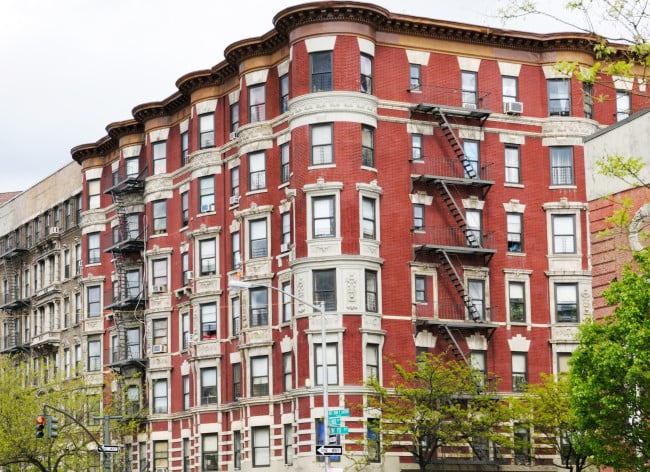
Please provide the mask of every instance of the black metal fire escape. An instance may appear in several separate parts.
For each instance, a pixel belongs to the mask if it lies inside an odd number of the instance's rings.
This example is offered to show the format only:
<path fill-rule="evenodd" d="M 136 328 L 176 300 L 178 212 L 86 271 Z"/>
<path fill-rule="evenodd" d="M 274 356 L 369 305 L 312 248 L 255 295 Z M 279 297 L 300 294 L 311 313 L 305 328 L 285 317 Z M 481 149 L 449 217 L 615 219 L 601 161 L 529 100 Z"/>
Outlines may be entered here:
<path fill-rule="evenodd" d="M 25 348 L 25 342 L 22 343 L 21 326 L 24 321 L 25 310 L 30 306 L 30 298 L 26 295 L 22 296 L 20 280 L 24 256 L 28 253 L 28 249 L 21 242 L 16 239 L 15 235 L 10 235 L 7 239 L 0 256 L 3 272 L 3 293 L 0 308 L 6 315 L 4 325 L 4 336 L 1 352 L 11 352 Z"/>

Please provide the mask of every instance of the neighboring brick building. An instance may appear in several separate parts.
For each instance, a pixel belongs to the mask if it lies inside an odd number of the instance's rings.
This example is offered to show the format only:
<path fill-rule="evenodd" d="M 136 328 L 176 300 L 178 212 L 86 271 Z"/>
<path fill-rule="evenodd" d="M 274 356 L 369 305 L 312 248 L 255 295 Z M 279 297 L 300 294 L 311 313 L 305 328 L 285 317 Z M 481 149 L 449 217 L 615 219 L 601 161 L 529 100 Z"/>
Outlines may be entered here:
<path fill-rule="evenodd" d="M 622 266 L 631 261 L 631 250 L 639 250 L 648 245 L 650 234 L 650 158 L 649 148 L 650 142 L 647 131 L 650 126 L 649 109 L 645 109 L 586 138 L 584 147 L 587 177 L 586 182 L 587 199 L 589 203 L 593 277 L 594 315 L 599 318 L 611 313 L 613 308 L 607 307 L 601 294 L 611 281 L 621 275 Z M 638 178 L 629 177 L 624 179 L 602 176 L 596 162 L 609 156 L 642 158 L 646 166 Z M 629 228 L 622 228 L 607 222 L 607 218 L 613 216 L 615 211 L 621 209 L 625 199 L 630 199 L 629 213 L 632 217 Z"/>
<path fill-rule="evenodd" d="M 103 374 L 117 373 L 105 398 L 124 402 L 123 414 L 142 419 L 142 434 L 125 441 L 125 469 L 157 472 L 242 469 L 311 470 L 317 468 L 314 444 L 323 439 L 322 358 L 326 358 L 330 407 L 353 409 L 342 442 L 348 454 L 362 454 L 365 435 L 362 401 L 364 381 L 374 374 L 388 384 L 393 373 L 386 357 L 412 361 L 420 350 L 445 351 L 503 379 L 499 387 L 505 394 L 540 379 L 540 374 L 563 371 L 574 347 L 578 323 L 593 314 L 583 139 L 623 115 L 646 106 L 645 98 L 621 88 L 622 100 L 595 103 L 590 97 L 608 93 L 613 83 L 588 87 L 560 75 L 553 66 L 563 59 L 592 64 L 590 38 L 580 34 L 536 35 L 394 14 L 368 3 L 326 2 L 286 8 L 274 18 L 275 28 L 262 36 L 237 42 L 225 50 L 225 60 L 208 70 L 188 73 L 177 81 L 177 91 L 162 101 L 135 106 L 132 119 L 108 125 L 106 137 L 71 150 L 83 173 L 81 342 L 86 373 L 100 383 Z M 551 456 L 496 452 L 488 447 L 472 464 L 496 461 L 547 464 Z M 280 294 L 283 290 L 311 303 L 326 303 L 326 352 L 323 357 L 319 315 L 309 307 Z M 374 470 L 395 471 L 409 463 L 409 458 L 389 453 Z M 228 289 L 228 281 L 235 278 L 276 288 Z M 458 457 L 457 451 L 444 449 L 437 461 Z"/>

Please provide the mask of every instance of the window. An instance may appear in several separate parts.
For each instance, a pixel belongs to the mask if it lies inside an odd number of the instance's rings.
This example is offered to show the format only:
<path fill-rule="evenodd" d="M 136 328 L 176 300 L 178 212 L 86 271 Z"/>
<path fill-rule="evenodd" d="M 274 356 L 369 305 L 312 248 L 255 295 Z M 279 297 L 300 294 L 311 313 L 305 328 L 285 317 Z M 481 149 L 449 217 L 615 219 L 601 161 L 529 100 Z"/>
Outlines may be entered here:
<path fill-rule="evenodd" d="M 94 232 L 92 233 L 88 233 L 87 239 L 88 243 L 88 264 L 95 264 L 100 263 L 100 254 L 101 256 L 100 247 L 100 232 Z"/>
<path fill-rule="evenodd" d="M 551 176 L 551 185 L 574 185 L 573 162 L 573 148 L 569 146 L 558 146 L 550 148 Z"/>
<path fill-rule="evenodd" d="M 411 159 L 414 161 L 419 161 L 424 158 L 423 149 L 423 136 L 420 134 L 411 134 L 411 149 L 412 155 Z"/>
<path fill-rule="evenodd" d="M 477 73 L 469 71 L 461 71 L 462 105 L 466 107 L 468 106 L 472 106 L 472 104 L 475 108 L 478 104 L 478 98 L 477 94 L 478 90 L 477 85 Z"/>
<path fill-rule="evenodd" d="M 218 470 L 218 435 L 213 433 L 211 434 L 203 434 L 201 439 L 202 441 L 202 466 L 203 470 Z"/>
<path fill-rule="evenodd" d="M 153 413 L 167 413 L 168 409 L 168 396 L 167 379 L 154 379 L 153 382 Z"/>
<path fill-rule="evenodd" d="M 518 93 L 518 78 L 513 76 L 502 76 L 502 88 L 503 104 L 517 101 Z"/>
<path fill-rule="evenodd" d="M 163 346 L 165 351 L 168 344 L 168 320 L 165 318 L 161 319 L 156 319 L 152 321 L 152 331 L 153 337 L 152 342 L 153 346 L 159 346 Z M 138 342 L 139 344 L 139 330 L 137 330 Z"/>
<path fill-rule="evenodd" d="M 216 303 L 208 303 L 200 305 L 201 332 L 203 340 L 210 339 L 216 339 L 217 332 L 216 319 L 217 321 L 216 310 Z"/>
<path fill-rule="evenodd" d="M 210 212 L 215 210 L 215 187 L 214 176 L 210 175 L 199 179 L 199 202 L 200 212 Z"/>
<path fill-rule="evenodd" d="M 185 166 L 189 161 L 189 133 L 186 131 L 181 133 L 181 166 Z"/>
<path fill-rule="evenodd" d="M 290 154 L 289 143 L 285 143 L 280 146 L 280 179 L 281 183 L 285 183 L 289 181 L 290 177 Z"/>
<path fill-rule="evenodd" d="M 216 273 L 216 240 L 212 238 L 210 239 L 204 239 L 199 241 L 199 250 L 200 276 L 213 275 Z"/>
<path fill-rule="evenodd" d="M 486 351 L 476 350 L 471 350 L 470 353 L 470 366 L 477 371 L 483 374 L 484 376 L 487 375 L 487 368 Z"/>
<path fill-rule="evenodd" d="M 289 79 L 288 74 L 283 74 L 285 75 L 280 76 L 279 80 L 280 90 L 280 114 L 284 113 L 288 111 L 289 89 Z"/>
<path fill-rule="evenodd" d="M 547 79 L 549 116 L 570 116 L 571 105 L 570 94 L 570 81 L 565 79 Z"/>
<path fill-rule="evenodd" d="M 251 123 L 265 120 L 265 84 L 259 84 L 248 87 L 249 109 L 249 123 Z"/>
<path fill-rule="evenodd" d="M 249 191 L 261 190 L 266 188 L 266 157 L 265 152 L 255 152 L 248 155 L 249 175 Z"/>
<path fill-rule="evenodd" d="M 190 438 L 183 438 L 182 443 L 182 457 L 183 465 L 182 472 L 190 472 L 190 454 L 191 456 L 190 447 Z M 140 470 L 144 470 L 141 466 Z M 188 379 L 189 381 L 189 376 Z M 145 467 L 146 469 L 146 464 Z"/>
<path fill-rule="evenodd" d="M 284 456 L 284 465 L 293 465 L 293 429 L 292 424 L 284 424 L 283 427 L 283 434 Z"/>
<path fill-rule="evenodd" d="M 313 271 L 313 279 L 314 289 L 313 296 L 314 304 L 317 305 L 322 302 L 325 302 L 325 311 L 335 311 L 337 307 L 336 292 L 336 269 L 327 269 L 325 270 L 317 270 Z"/>
<path fill-rule="evenodd" d="M 188 252 L 181 252 L 181 276 L 183 286 L 188 286 L 191 280 L 189 266 L 189 256 Z"/>
<path fill-rule="evenodd" d="M 167 141 L 160 141 L 152 143 L 152 153 L 153 163 L 154 175 L 167 173 L 167 164 L 166 166 L 167 158 L 166 154 L 167 148 Z"/>
<path fill-rule="evenodd" d="M 377 463 L 381 462 L 380 426 L 380 419 L 376 418 L 368 418 L 366 437 L 367 439 L 367 452 L 369 461 L 373 463 Z"/>
<path fill-rule="evenodd" d="M 466 243 L 468 247 L 481 247 L 482 231 L 481 211 L 474 209 L 467 209 L 465 217 L 466 223 Z"/>
<path fill-rule="evenodd" d="M 310 53 L 310 58 L 311 92 L 320 92 L 333 90 L 332 71 L 332 51 L 321 51 L 321 52 Z"/>
<path fill-rule="evenodd" d="M 335 196 L 319 196 L 312 198 L 313 228 L 313 238 L 327 238 L 335 236 L 335 207 L 334 209 L 335 200 Z"/>
<path fill-rule="evenodd" d="M 181 314 L 181 350 L 185 350 L 189 348 L 190 338 L 190 320 L 189 313 L 185 312 Z"/>
<path fill-rule="evenodd" d="M 76 325 L 80 324 L 81 320 L 82 304 L 81 299 L 81 295 L 80 293 L 76 293 L 74 294 L 75 300 L 75 313 L 74 324 Z"/>
<path fill-rule="evenodd" d="M 424 204 L 413 204 L 413 230 L 423 230 L 425 226 L 424 225 Z"/>
<path fill-rule="evenodd" d="M 237 166 L 230 169 L 230 177 L 231 189 L 230 196 L 236 197 L 240 195 L 240 184 L 239 167 Z"/>
<path fill-rule="evenodd" d="M 214 131 L 215 127 L 214 122 L 214 113 L 207 113 L 199 116 L 199 145 L 200 149 L 208 148 L 215 146 L 215 136 Z"/>
<path fill-rule="evenodd" d="M 286 252 L 290 249 L 291 231 L 291 220 L 289 211 L 281 214 L 281 224 L 282 228 L 281 241 L 281 252 Z"/>
<path fill-rule="evenodd" d="M 568 374 L 570 369 L 569 362 L 571 358 L 571 352 L 558 352 L 557 355 L 557 374 Z"/>
<path fill-rule="evenodd" d="M 233 398 L 235 401 L 241 398 L 241 363 L 232 363 L 232 371 L 233 393 Z"/>
<path fill-rule="evenodd" d="M 270 465 L 270 428 L 267 426 L 252 427 L 252 441 L 253 467 L 261 467 Z"/>
<path fill-rule="evenodd" d="M 410 91 L 421 91 L 422 80 L 421 77 L 421 66 L 418 64 L 409 64 L 409 73 L 410 77 L 409 82 L 409 87 Z"/>
<path fill-rule="evenodd" d="M 328 385 L 338 385 L 338 343 L 327 343 L 326 348 L 326 366 Z M 315 364 L 316 380 L 315 385 L 319 386 L 323 384 L 323 364 L 322 347 L 319 342 L 315 347 Z"/>
<path fill-rule="evenodd" d="M 282 322 L 287 322 L 291 321 L 292 313 L 292 299 L 290 295 L 291 291 L 290 282 L 282 282 L 281 288 L 282 292 Z"/>
<path fill-rule="evenodd" d="M 530 455 L 531 441 L 529 429 L 521 425 L 515 424 L 514 429 L 514 461 L 516 465 L 530 465 Z"/>
<path fill-rule="evenodd" d="M 507 229 L 507 252 L 523 252 L 523 232 L 522 228 L 523 216 L 521 213 L 509 213 L 506 215 Z"/>
<path fill-rule="evenodd" d="M 159 234 L 166 233 L 167 229 L 167 204 L 166 200 L 153 201 L 153 226 L 154 234 Z"/>
<path fill-rule="evenodd" d="M 426 277 L 422 275 L 416 275 L 414 279 L 415 301 L 419 303 L 426 303 L 427 301 L 426 281 Z"/>
<path fill-rule="evenodd" d="M 372 56 L 365 54 L 361 54 L 360 59 L 360 90 L 362 93 L 373 94 L 373 60 Z"/>
<path fill-rule="evenodd" d="M 366 125 L 362 125 L 361 129 L 362 151 L 362 166 L 371 167 L 375 167 L 374 142 L 374 128 Z"/>
<path fill-rule="evenodd" d="M 101 316 L 101 288 L 98 284 L 97 286 L 88 286 L 86 291 L 87 299 L 86 309 L 87 314 L 87 318 L 93 318 Z"/>
<path fill-rule="evenodd" d="M 249 237 L 250 257 L 251 259 L 267 257 L 268 253 L 267 238 L 267 219 L 265 218 L 249 221 Z"/>
<path fill-rule="evenodd" d="M 366 197 L 362 197 L 362 237 L 365 239 L 376 239 L 376 199 Z"/>
<path fill-rule="evenodd" d="M 230 132 L 235 134 L 238 130 L 239 126 L 239 103 L 238 102 L 230 104 Z"/>
<path fill-rule="evenodd" d="M 292 357 L 291 352 L 285 352 L 282 356 L 283 374 L 282 372 L 283 378 L 283 391 L 288 392 L 293 389 L 292 376 L 293 373 L 292 368 Z"/>
<path fill-rule="evenodd" d="M 233 431 L 233 466 L 235 470 L 239 470 L 241 467 L 241 431 Z"/>
<path fill-rule="evenodd" d="M 204 368 L 200 369 L 201 387 L 200 393 L 201 397 L 201 405 L 216 404 L 217 402 L 217 367 L 211 367 L 209 368 Z"/>
<path fill-rule="evenodd" d="M 232 246 L 231 257 L 232 269 L 238 269 L 241 264 L 241 254 L 240 239 L 240 235 L 239 231 L 231 233 L 231 242 Z"/>
<path fill-rule="evenodd" d="M 265 396 L 269 394 L 269 367 L 268 356 L 256 356 L 251 358 L 251 396 Z"/>
<path fill-rule="evenodd" d="M 101 341 L 98 339 L 89 339 L 87 345 L 88 350 L 87 355 L 88 371 L 101 371 Z"/>
<path fill-rule="evenodd" d="M 167 259 L 154 259 L 152 262 L 152 270 L 153 274 L 152 279 L 152 284 L 154 288 L 154 292 L 159 291 L 166 291 L 168 284 L 167 263 Z"/>
<path fill-rule="evenodd" d="M 88 209 L 91 210 L 100 208 L 101 204 L 101 179 L 92 179 L 87 181 L 88 197 Z M 36 229 L 36 239 L 38 239 L 38 232 Z"/>
<path fill-rule="evenodd" d="M 564 322 L 577 323 L 579 319 L 578 312 L 578 285 L 574 283 L 568 283 L 564 284 L 555 284 L 555 305 L 556 322 Z"/>
<path fill-rule="evenodd" d="M 485 308 L 484 304 L 485 300 L 485 287 L 484 280 L 478 279 L 470 279 L 468 282 L 468 291 L 472 308 L 469 309 L 471 319 L 475 321 L 485 320 Z"/>
<path fill-rule="evenodd" d="M 525 284 L 522 282 L 514 282 L 510 281 L 508 285 L 508 292 L 510 316 L 510 322 L 526 322 L 525 295 Z"/>
<path fill-rule="evenodd" d="M 365 272 L 365 308 L 367 312 L 378 313 L 378 290 L 377 271 L 367 270 Z"/>
<path fill-rule="evenodd" d="M 379 379 L 379 345 L 375 343 L 368 343 L 366 346 L 365 358 L 366 366 L 366 379 Z"/>
<path fill-rule="evenodd" d="M 525 388 L 527 381 L 527 353 L 517 352 L 513 352 L 511 356 L 512 358 L 512 392 L 523 392 Z"/>
<path fill-rule="evenodd" d="M 476 178 L 479 174 L 479 142 L 472 140 L 464 140 L 463 146 L 463 150 L 465 155 L 465 159 L 463 163 L 465 170 L 465 178 Z"/>
<path fill-rule="evenodd" d="M 558 254 L 576 254 L 576 242 L 575 215 L 551 215 L 553 236 L 553 253 Z"/>
<path fill-rule="evenodd" d="M 520 167 L 520 147 L 513 145 L 505 145 L 505 179 L 506 183 L 521 184 Z"/>
<path fill-rule="evenodd" d="M 593 119 L 593 84 L 589 83 L 583 83 L 582 88 L 583 86 L 583 107 L 584 117 L 589 119 Z"/>
<path fill-rule="evenodd" d="M 260 287 L 256 288 L 250 289 L 250 327 L 268 326 L 268 290 L 264 287 Z"/>
<path fill-rule="evenodd" d="M 620 121 L 626 118 L 630 115 L 631 111 L 631 96 L 629 92 L 624 90 L 616 90 L 616 120 Z"/>
<path fill-rule="evenodd" d="M 168 441 L 154 441 L 153 446 L 153 460 L 155 469 L 167 469 L 169 465 L 168 454 Z"/>
<path fill-rule="evenodd" d="M 334 162 L 333 155 L 333 126 L 330 122 L 326 124 L 312 125 L 310 129 L 311 139 L 311 165 L 320 165 L 331 164 Z"/>

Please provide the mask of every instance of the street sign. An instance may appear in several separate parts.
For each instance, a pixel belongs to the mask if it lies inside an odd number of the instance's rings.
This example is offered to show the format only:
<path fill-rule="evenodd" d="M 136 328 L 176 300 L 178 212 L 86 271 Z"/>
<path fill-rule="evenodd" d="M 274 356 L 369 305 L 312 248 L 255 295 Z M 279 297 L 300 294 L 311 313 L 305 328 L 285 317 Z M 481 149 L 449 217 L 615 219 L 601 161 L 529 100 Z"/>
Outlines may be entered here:
<path fill-rule="evenodd" d="M 328 444 L 336 444 L 338 441 L 338 435 L 332 434 L 331 433 L 328 437 Z"/>
<path fill-rule="evenodd" d="M 342 455 L 343 449 L 341 445 L 329 445 L 325 446 L 321 445 L 316 447 L 316 456 L 335 456 Z"/>
<path fill-rule="evenodd" d="M 120 446 L 116 445 L 102 445 L 97 448 L 98 453 L 99 452 L 106 453 L 119 453 L 120 451 Z"/>
<path fill-rule="evenodd" d="M 348 409 L 332 409 L 334 410 L 329 410 L 328 415 L 330 418 L 333 417 L 337 417 L 350 416 L 350 410 Z"/>
<path fill-rule="evenodd" d="M 341 424 L 341 418 L 339 417 L 329 417 L 328 420 L 328 425 L 331 426 L 340 426 Z"/>
<path fill-rule="evenodd" d="M 329 428 L 329 433 L 332 434 L 348 434 L 349 432 L 349 428 L 345 426 L 335 426 Z"/>

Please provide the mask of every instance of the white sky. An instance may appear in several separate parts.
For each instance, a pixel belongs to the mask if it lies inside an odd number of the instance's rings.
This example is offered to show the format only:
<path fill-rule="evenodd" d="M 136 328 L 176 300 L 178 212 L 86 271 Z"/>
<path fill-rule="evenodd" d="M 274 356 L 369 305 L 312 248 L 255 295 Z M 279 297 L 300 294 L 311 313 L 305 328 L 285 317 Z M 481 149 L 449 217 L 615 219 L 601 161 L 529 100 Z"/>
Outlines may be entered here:
<path fill-rule="evenodd" d="M 235 41 L 260 36 L 272 29 L 273 16 L 285 8 L 301 2 L 292 0 L 0 0 L 0 161 L 0 192 L 25 190 L 71 161 L 70 149 L 78 145 L 95 142 L 106 135 L 105 128 L 107 124 L 132 118 L 131 111 L 136 105 L 163 100 L 176 91 L 175 81 L 190 72 L 209 68 L 223 60 L 223 50 Z M 507 0 L 375 0 L 374 3 L 396 13 L 464 22 L 479 25 L 543 32 L 567 30 L 562 24 L 550 29 L 549 20 L 514 22 L 504 25 L 496 12 Z"/>

